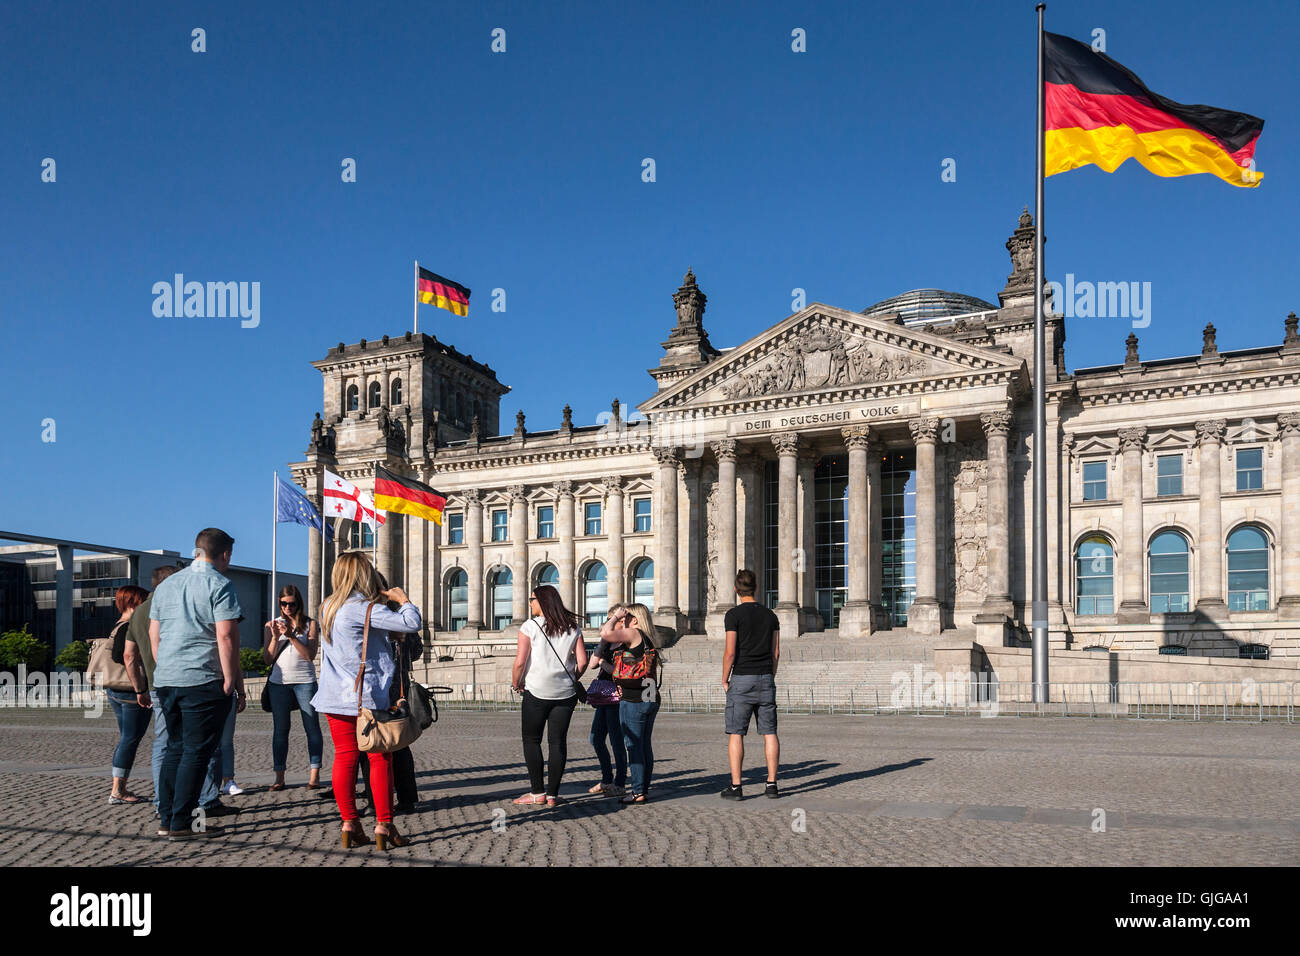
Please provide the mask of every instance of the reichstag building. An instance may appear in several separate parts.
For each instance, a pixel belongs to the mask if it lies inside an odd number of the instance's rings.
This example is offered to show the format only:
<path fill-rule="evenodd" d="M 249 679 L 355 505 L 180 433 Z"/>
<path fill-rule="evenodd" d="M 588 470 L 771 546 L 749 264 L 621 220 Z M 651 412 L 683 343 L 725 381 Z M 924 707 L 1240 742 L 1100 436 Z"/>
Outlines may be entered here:
<path fill-rule="evenodd" d="M 319 504 L 324 469 L 369 488 L 375 462 L 433 485 L 449 497 L 443 526 L 395 514 L 379 530 L 378 566 L 423 608 L 432 638 L 509 637 L 526 616 L 529 587 L 547 581 L 593 627 L 614 601 L 641 601 L 678 632 L 719 636 L 736 568 L 753 567 L 785 637 L 825 631 L 852 638 L 928 641 L 957 636 L 999 646 L 1027 641 L 1030 588 L 1034 226 L 1026 212 L 1006 244 L 1012 269 L 996 303 L 938 290 L 912 291 L 859 311 L 814 303 L 733 348 L 717 349 L 704 328 L 706 296 L 690 271 L 672 297 L 676 314 L 653 369 L 656 390 L 634 407 L 615 401 L 595 425 L 575 425 L 566 406 L 559 429 L 529 431 L 522 411 L 503 430 L 499 403 L 507 390 L 489 365 L 421 333 L 339 345 L 314 364 L 323 377 L 323 403 L 305 459 L 291 465 L 295 479 Z M 1279 344 L 1220 352 L 1210 324 L 1187 357 L 1142 359 L 1133 333 L 1118 364 L 1066 371 L 1064 317 L 1049 317 L 1046 379 L 1050 627 L 1053 646 L 1225 656 L 1300 656 L 1300 337 L 1294 313 L 1279 327 Z M 340 548 L 372 546 L 369 528 L 339 518 L 327 560 Z M 310 602 L 318 599 L 321 541 L 312 533 Z"/>

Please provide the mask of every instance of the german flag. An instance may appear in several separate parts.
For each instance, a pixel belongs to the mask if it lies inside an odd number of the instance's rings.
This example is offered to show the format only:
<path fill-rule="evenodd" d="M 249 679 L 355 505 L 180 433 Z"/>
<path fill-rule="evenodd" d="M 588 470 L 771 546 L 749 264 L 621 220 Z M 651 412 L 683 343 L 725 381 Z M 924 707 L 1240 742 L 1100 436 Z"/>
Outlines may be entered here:
<path fill-rule="evenodd" d="M 1150 91 L 1136 75 L 1112 59 L 1069 37 L 1045 32 L 1045 171 L 1048 176 L 1093 163 L 1110 173 L 1131 157 L 1162 178 L 1208 172 L 1237 187 L 1255 187 L 1262 177 L 1250 167 L 1264 121 L 1255 116 L 1202 105 L 1183 105 Z"/>
<path fill-rule="evenodd" d="M 412 515 L 441 525 L 446 499 L 445 495 L 416 480 L 397 475 L 376 464 L 374 487 L 374 503 L 378 510 Z"/>
<path fill-rule="evenodd" d="M 417 281 L 417 296 L 419 301 L 426 304 L 431 304 L 460 316 L 467 316 L 470 289 L 454 281 L 438 275 L 420 266 Z"/>

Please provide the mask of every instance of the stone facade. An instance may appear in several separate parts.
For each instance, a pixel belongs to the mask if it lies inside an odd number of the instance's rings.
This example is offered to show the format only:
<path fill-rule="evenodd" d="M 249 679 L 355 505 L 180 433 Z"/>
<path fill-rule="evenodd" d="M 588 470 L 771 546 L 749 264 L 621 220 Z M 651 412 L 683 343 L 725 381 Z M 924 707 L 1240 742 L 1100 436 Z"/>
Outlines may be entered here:
<path fill-rule="evenodd" d="M 428 482 L 449 497 L 443 526 L 392 515 L 378 536 L 379 568 L 410 591 L 437 639 L 509 633 L 525 618 L 527 589 L 552 579 L 569 606 L 596 624 L 608 603 L 645 598 L 661 625 L 720 637 L 736 568 L 754 568 L 787 636 L 830 628 L 849 638 L 893 629 L 892 641 L 963 632 L 989 646 L 1026 640 L 1030 573 L 1033 316 L 1032 223 L 1025 213 L 1007 244 L 1013 268 L 994 308 L 933 318 L 810 305 L 734 349 L 712 347 L 703 323 L 707 299 L 690 271 L 673 297 L 676 320 L 652 374 L 658 389 L 632 412 L 617 400 L 596 425 L 574 425 L 567 405 L 558 430 L 530 432 L 520 411 L 512 432 L 498 434 L 502 386 L 490 368 L 425 334 L 338 347 L 318 363 L 325 394 L 306 460 L 292 466 L 296 480 L 318 501 L 323 468 L 369 488 L 375 463 Z M 1047 387 L 1049 602 L 1052 641 L 1061 646 L 1148 650 L 1175 644 L 1193 654 L 1235 655 L 1242 644 L 1269 644 L 1274 656 L 1300 655 L 1300 414 L 1300 338 L 1292 315 L 1282 345 L 1219 353 L 1214 326 L 1207 326 L 1198 355 L 1144 362 L 1130 333 L 1123 364 L 1065 372 L 1065 319 L 1049 315 Z M 320 597 L 318 536 L 313 537 L 312 603 Z M 352 529 L 341 521 L 337 547 L 346 547 Z M 1239 541 L 1264 541 L 1247 555 Z"/>

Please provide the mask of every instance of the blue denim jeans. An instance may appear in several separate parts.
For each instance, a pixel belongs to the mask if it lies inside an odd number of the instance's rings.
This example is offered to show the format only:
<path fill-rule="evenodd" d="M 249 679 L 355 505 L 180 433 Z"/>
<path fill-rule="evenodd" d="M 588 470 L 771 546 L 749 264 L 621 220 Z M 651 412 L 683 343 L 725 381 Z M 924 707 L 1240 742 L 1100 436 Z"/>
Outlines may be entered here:
<path fill-rule="evenodd" d="M 620 704 L 595 706 L 590 733 L 590 741 L 600 764 L 602 783 L 621 787 L 625 786 L 627 773 L 627 754 L 620 714 Z M 611 762 L 610 749 L 614 750 Z M 605 746 L 608 738 L 609 747 Z"/>
<path fill-rule="evenodd" d="M 218 679 L 201 685 L 157 688 L 168 735 L 162 765 L 159 799 L 159 813 L 163 824 L 172 830 L 189 830 L 194 809 L 200 804 L 204 780 L 210 773 L 212 758 L 221 738 L 233 701 L 222 689 L 222 681 Z"/>
<path fill-rule="evenodd" d="M 232 693 L 230 700 L 230 707 L 223 728 L 218 750 L 215 756 L 219 761 L 221 778 L 233 779 L 235 772 L 234 730 L 237 711 L 237 697 Z"/>
<path fill-rule="evenodd" d="M 153 803 L 155 811 L 159 810 L 161 787 L 161 776 L 165 750 L 168 740 L 167 730 L 160 699 L 158 692 L 155 690 L 150 692 L 152 703 L 154 737 L 152 751 L 152 771 L 154 792 Z M 220 753 L 214 751 L 200 794 L 199 804 L 206 807 L 219 800 L 220 766 Z"/>
<path fill-rule="evenodd" d="M 302 723 L 307 739 L 310 768 L 318 769 L 322 766 L 323 746 L 323 736 L 318 715 L 310 703 L 317 689 L 315 681 L 308 683 L 284 684 L 269 682 L 269 694 L 273 717 L 273 770 L 278 773 L 286 770 L 291 722 L 292 701 L 296 699 L 301 715 Z"/>
<path fill-rule="evenodd" d="M 112 774 L 115 778 L 125 778 L 129 777 L 139 745 L 148 727 L 150 710 L 140 707 L 133 692 L 106 689 L 106 695 L 118 724 L 119 738 L 113 757 Z"/>
<path fill-rule="evenodd" d="M 654 760 L 652 742 L 653 725 L 660 706 L 658 699 L 653 701 L 635 702 L 621 701 L 619 705 L 619 715 L 623 730 L 628 755 L 629 773 L 628 785 L 633 795 L 648 793 Z"/>

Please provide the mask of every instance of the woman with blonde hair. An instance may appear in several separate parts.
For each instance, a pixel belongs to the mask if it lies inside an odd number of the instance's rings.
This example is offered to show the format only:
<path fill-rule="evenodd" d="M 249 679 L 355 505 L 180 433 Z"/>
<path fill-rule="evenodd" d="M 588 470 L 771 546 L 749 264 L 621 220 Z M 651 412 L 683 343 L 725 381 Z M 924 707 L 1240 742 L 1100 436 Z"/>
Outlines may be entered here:
<path fill-rule="evenodd" d="M 422 626 L 422 617 L 400 586 L 384 589 L 376 571 L 365 552 L 351 551 L 338 556 L 331 578 L 332 592 L 323 605 L 321 626 L 324 648 L 319 687 L 311 702 L 316 711 L 326 714 L 335 751 L 332 778 L 333 790 L 342 818 L 342 844 L 345 849 L 364 841 L 355 802 L 356 775 L 360 756 L 356 736 L 358 710 L 356 680 L 361 667 L 363 636 L 368 619 L 370 626 L 360 704 L 373 710 L 385 710 L 394 702 L 389 698 L 395 675 L 395 664 L 388 631 L 418 631 Z M 376 814 L 375 841 L 381 851 L 408 843 L 393 826 L 391 753 L 368 753 L 372 796 Z M 385 606 L 388 601 L 400 606 L 394 611 Z"/>
<path fill-rule="evenodd" d="M 323 752 L 323 739 L 318 715 L 310 702 L 318 687 L 314 661 L 319 650 L 320 636 L 318 623 L 307 615 L 301 593 L 295 585 L 285 585 L 280 591 L 278 598 L 279 616 L 264 625 L 262 655 L 271 670 L 267 678 L 269 702 L 273 716 L 273 769 L 276 776 L 272 791 L 284 790 L 292 709 L 296 706 L 300 711 L 303 728 L 307 738 L 309 762 L 308 789 L 318 789 Z"/>
<path fill-rule="evenodd" d="M 659 684 L 662 664 L 658 649 L 650 636 L 656 633 L 649 609 L 644 604 L 630 604 L 616 611 L 608 623 L 607 642 L 622 645 L 613 649 L 613 679 L 620 689 L 619 718 L 623 731 L 628 757 L 628 793 L 620 801 L 625 804 L 644 804 L 647 800 L 654 760 L 652 744 L 653 727 L 659 708 Z"/>

